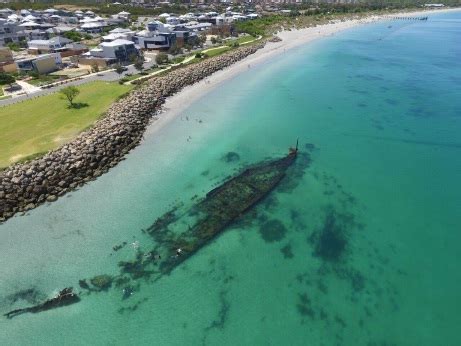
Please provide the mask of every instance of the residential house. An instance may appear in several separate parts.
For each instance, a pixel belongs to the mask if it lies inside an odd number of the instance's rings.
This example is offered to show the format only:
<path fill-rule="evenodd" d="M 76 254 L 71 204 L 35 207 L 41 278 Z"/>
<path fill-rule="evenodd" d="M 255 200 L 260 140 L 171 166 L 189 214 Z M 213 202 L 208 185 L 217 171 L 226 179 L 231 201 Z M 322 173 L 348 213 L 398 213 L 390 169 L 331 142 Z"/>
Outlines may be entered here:
<path fill-rule="evenodd" d="M 51 53 L 37 56 L 24 56 L 17 59 L 16 58 L 16 62 L 18 69 L 24 72 L 31 71 L 35 71 L 41 74 L 46 74 L 57 70 L 62 61 L 61 57 L 59 53 Z"/>
<path fill-rule="evenodd" d="M 107 25 L 106 21 L 103 18 L 99 17 L 92 18 L 88 17 L 84 17 L 80 22 L 82 25 L 79 27 L 83 30 L 88 33 L 101 33 L 103 30 Z"/>
<path fill-rule="evenodd" d="M 2 9 L 0 9 L 0 18 L 7 19 L 8 17 L 9 16 L 14 13 L 14 11 L 10 9 L 6 8 Z"/>
<path fill-rule="evenodd" d="M 172 25 L 176 25 L 180 24 L 180 19 L 176 17 L 170 16 L 172 17 L 168 17 L 165 19 L 166 23 L 167 24 Z"/>
<path fill-rule="evenodd" d="M 123 33 L 109 33 L 108 35 L 102 36 L 103 42 L 110 42 L 119 39 L 127 40 L 132 41 L 132 39 L 135 33 L 131 31 Z"/>
<path fill-rule="evenodd" d="M 116 15 L 117 17 L 125 20 L 129 20 L 129 19 L 131 15 L 129 12 L 123 11 L 121 12 Z"/>
<path fill-rule="evenodd" d="M 193 29 L 186 27 L 185 23 L 174 27 L 175 28 L 171 31 L 175 34 L 176 38 L 176 43 L 178 47 L 182 47 L 186 44 L 196 45 L 197 43 L 197 34 Z"/>
<path fill-rule="evenodd" d="M 116 63 L 124 63 L 129 62 L 132 56 L 135 55 L 135 56 L 139 55 L 139 51 L 135 46 L 134 42 L 122 39 L 118 39 L 110 42 L 103 42 L 97 47 L 85 53 L 80 56 L 78 61 L 80 65 L 96 65 L 103 67 Z"/>
<path fill-rule="evenodd" d="M 146 26 L 147 30 L 140 31 L 133 37 L 133 41 L 142 49 L 149 49 L 168 50 L 176 41 L 176 35 L 170 30 L 162 23 L 158 21 L 149 22 Z"/>
<path fill-rule="evenodd" d="M 62 58 L 73 56 L 79 56 L 84 53 L 88 52 L 88 48 L 85 44 L 74 42 L 72 42 L 65 45 L 65 49 L 60 51 L 60 54 Z"/>
<path fill-rule="evenodd" d="M 18 42 L 26 39 L 26 36 L 17 22 L 14 22 L 6 19 L 0 18 L 0 47 L 5 46 L 9 43 L 18 43 Z"/>
<path fill-rule="evenodd" d="M 41 54 L 59 52 L 63 50 L 66 50 L 65 45 L 72 42 L 72 40 L 59 36 L 57 36 L 47 40 L 32 40 L 28 42 L 28 49 L 29 53 L 37 55 Z"/>
<path fill-rule="evenodd" d="M 73 31 L 77 28 L 73 27 L 67 26 L 61 25 L 63 26 L 57 26 L 46 30 L 46 34 L 47 33 L 51 36 L 58 36 L 70 31 Z"/>

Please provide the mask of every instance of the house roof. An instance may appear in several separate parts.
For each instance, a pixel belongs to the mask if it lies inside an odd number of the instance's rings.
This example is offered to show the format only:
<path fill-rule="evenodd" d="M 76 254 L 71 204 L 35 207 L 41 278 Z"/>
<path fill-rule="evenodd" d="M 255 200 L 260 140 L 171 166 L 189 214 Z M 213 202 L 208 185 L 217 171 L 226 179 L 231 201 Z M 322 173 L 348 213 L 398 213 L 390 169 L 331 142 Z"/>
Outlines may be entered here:
<path fill-rule="evenodd" d="M 38 19 L 38 18 L 30 14 L 25 17 L 24 18 L 25 21 L 34 21 Z"/>
<path fill-rule="evenodd" d="M 71 31 L 75 30 L 75 28 L 66 26 L 55 26 L 57 27 L 50 28 L 46 30 L 46 32 L 51 33 L 58 33 Z"/>
<path fill-rule="evenodd" d="M 82 25 L 81 26 L 82 29 L 88 28 L 86 29 L 94 28 L 98 28 L 106 26 L 104 22 L 93 22 L 91 23 L 86 23 Z"/>
<path fill-rule="evenodd" d="M 112 34 L 125 33 L 129 33 L 133 32 L 129 29 L 121 28 L 116 28 L 110 31 L 108 32 Z"/>
<path fill-rule="evenodd" d="M 43 45 L 54 44 L 58 43 L 61 44 L 65 44 L 73 42 L 73 41 L 64 37 L 60 36 L 56 36 L 48 40 L 33 40 L 29 41 L 29 45 Z"/>
<path fill-rule="evenodd" d="M 21 19 L 19 18 L 21 17 L 16 14 L 12 14 L 8 16 L 8 19 L 16 20 Z"/>
<path fill-rule="evenodd" d="M 39 26 L 41 25 L 34 22 L 25 22 L 21 24 L 18 26 L 25 27 L 41 27 Z"/>
<path fill-rule="evenodd" d="M 122 39 L 117 39 L 111 42 L 104 42 L 100 44 L 100 46 L 105 47 L 113 47 L 125 45 L 129 45 L 134 44 L 134 42 Z"/>
<path fill-rule="evenodd" d="M 76 49 L 87 49 L 87 46 L 83 44 L 75 42 L 70 43 L 66 44 L 65 48 Z"/>
<path fill-rule="evenodd" d="M 47 45 L 51 42 L 48 40 L 30 40 L 28 43 L 28 45 Z"/>
<path fill-rule="evenodd" d="M 111 34 L 103 36 L 103 39 L 106 41 L 112 41 L 118 39 L 124 39 L 126 38 L 126 34 L 120 33 L 111 33 Z"/>

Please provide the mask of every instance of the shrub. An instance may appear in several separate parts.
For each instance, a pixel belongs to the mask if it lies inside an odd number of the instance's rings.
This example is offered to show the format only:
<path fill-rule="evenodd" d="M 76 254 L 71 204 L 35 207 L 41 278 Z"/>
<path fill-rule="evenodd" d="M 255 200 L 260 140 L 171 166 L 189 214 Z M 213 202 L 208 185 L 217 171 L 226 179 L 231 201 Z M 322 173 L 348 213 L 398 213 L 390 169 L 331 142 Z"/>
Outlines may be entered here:
<path fill-rule="evenodd" d="M 163 53 L 158 53 L 156 57 L 156 63 L 160 65 L 163 64 L 168 63 L 169 59 L 167 54 Z"/>

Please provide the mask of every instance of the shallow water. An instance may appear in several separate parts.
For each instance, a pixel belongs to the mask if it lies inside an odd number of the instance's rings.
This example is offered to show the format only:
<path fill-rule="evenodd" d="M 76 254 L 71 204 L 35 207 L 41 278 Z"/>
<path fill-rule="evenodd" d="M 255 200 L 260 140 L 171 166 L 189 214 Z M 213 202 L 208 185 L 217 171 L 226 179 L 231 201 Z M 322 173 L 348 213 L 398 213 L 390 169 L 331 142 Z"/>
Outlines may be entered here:
<path fill-rule="evenodd" d="M 212 91 L 158 133 L 147 133 L 145 141 L 114 169 L 91 184 L 53 203 L 12 219 L 0 226 L 0 312 L 30 304 L 22 299 L 12 303 L 11 294 L 31 287 L 44 296 L 70 285 L 78 288 L 78 280 L 105 273 L 118 274 L 117 262 L 134 259 L 137 243 L 141 250 L 149 249 L 154 241 L 142 231 L 178 202 L 187 210 L 196 194 L 201 196 L 243 165 L 281 156 L 299 137 L 302 151 L 310 153 L 312 161 L 305 174 L 282 185 L 239 226 L 231 228 L 167 276 L 153 282 L 138 279 L 139 287 L 129 299 L 122 300 L 121 288 L 82 297 L 81 303 L 38 314 L 25 314 L 10 320 L 0 319 L 0 345 L 49 344 L 147 344 L 170 345 L 196 344 L 347 345 L 459 345 L 461 341 L 457 328 L 461 321 L 457 311 L 461 298 L 461 274 L 457 267 L 460 256 L 461 152 L 461 63 L 460 56 L 461 12 L 433 15 L 428 22 L 392 22 L 363 26 L 296 49 L 248 71 Z M 286 230 L 273 235 L 266 226 L 271 219 L 282 222 Z M 237 152 L 241 159 L 231 162 L 221 159 L 229 152 Z M 127 245 L 115 253 L 112 247 L 125 241 Z M 310 142 L 316 149 L 305 148 Z"/>

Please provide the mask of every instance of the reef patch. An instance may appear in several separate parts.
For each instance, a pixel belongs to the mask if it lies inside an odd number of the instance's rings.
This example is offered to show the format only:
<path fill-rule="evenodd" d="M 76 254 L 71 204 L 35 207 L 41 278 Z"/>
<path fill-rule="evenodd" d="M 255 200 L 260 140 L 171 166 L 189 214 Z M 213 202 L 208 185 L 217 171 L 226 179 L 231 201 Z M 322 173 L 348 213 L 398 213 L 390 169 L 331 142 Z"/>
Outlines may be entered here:
<path fill-rule="evenodd" d="M 263 223 L 259 229 L 259 233 L 266 243 L 278 242 L 284 239 L 287 232 L 286 228 L 282 222 L 276 219 L 272 219 Z"/>

